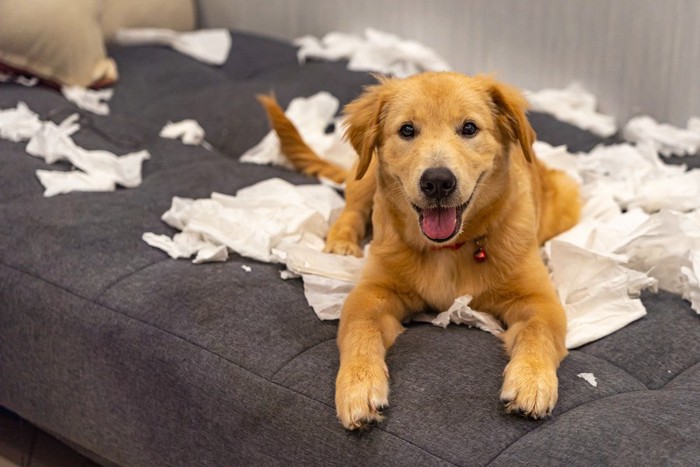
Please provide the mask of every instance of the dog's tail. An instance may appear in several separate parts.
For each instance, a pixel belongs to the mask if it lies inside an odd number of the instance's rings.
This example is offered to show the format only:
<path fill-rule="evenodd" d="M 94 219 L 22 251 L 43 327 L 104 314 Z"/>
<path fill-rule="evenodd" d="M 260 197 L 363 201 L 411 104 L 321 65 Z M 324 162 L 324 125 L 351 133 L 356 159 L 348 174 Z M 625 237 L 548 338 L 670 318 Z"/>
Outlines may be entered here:
<path fill-rule="evenodd" d="M 266 111 L 270 125 L 278 135 L 281 151 L 288 159 L 295 169 L 305 174 L 319 178 L 323 177 L 337 183 L 343 183 L 348 175 L 348 171 L 343 168 L 321 158 L 305 143 L 297 129 L 284 113 L 273 95 L 258 95 L 257 98 Z"/>

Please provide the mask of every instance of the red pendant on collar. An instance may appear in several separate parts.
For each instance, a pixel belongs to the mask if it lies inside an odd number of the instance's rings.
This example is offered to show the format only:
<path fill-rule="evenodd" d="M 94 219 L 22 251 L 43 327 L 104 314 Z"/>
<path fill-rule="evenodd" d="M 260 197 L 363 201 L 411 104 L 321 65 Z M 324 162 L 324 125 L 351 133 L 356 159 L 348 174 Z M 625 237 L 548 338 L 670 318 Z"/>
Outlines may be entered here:
<path fill-rule="evenodd" d="M 474 241 L 478 249 L 475 251 L 473 256 L 475 261 L 478 263 L 482 263 L 487 260 L 487 256 L 485 248 L 486 238 L 485 236 L 479 238 Z"/>
<path fill-rule="evenodd" d="M 482 263 L 487 260 L 487 255 L 485 250 L 483 247 L 479 247 L 475 252 L 473 256 L 475 261 L 478 263 Z"/>

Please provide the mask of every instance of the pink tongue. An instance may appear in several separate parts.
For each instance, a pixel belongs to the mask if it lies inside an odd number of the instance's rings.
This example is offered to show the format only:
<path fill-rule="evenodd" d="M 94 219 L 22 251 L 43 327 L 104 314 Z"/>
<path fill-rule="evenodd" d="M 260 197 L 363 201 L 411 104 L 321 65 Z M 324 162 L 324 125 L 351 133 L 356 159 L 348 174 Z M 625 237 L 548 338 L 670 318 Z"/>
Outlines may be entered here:
<path fill-rule="evenodd" d="M 424 234 L 430 238 L 436 240 L 442 240 L 451 236 L 455 231 L 457 227 L 457 210 L 454 206 L 450 208 L 434 208 L 424 209 L 422 213 L 422 220 L 421 227 Z"/>

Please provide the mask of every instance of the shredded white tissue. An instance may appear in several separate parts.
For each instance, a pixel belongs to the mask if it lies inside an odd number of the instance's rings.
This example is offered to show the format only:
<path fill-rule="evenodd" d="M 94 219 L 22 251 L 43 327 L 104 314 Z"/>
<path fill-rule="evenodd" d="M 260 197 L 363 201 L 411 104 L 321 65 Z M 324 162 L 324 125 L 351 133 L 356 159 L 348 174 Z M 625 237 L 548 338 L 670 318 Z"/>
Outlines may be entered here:
<path fill-rule="evenodd" d="M 250 266 L 246 265 L 241 265 L 241 269 L 246 272 L 251 272 L 252 270 L 252 268 Z"/>
<path fill-rule="evenodd" d="M 648 116 L 640 116 L 631 119 L 624 127 L 623 134 L 625 140 L 637 143 L 645 143 L 653 147 L 664 156 L 676 155 L 681 156 L 697 154 L 700 150 L 700 120 L 696 117 L 692 117 L 689 121 L 686 129 L 679 128 L 668 124 L 661 124 L 657 122 L 652 118 Z"/>
<path fill-rule="evenodd" d="M 199 145 L 204 143 L 205 131 L 195 119 L 186 119 L 178 122 L 168 122 L 160 132 L 159 136 L 170 139 L 180 139 L 184 144 L 191 145 Z"/>
<path fill-rule="evenodd" d="M 593 373 L 579 373 L 577 376 L 587 381 L 591 386 L 596 387 L 598 386 L 597 380 Z"/>
<path fill-rule="evenodd" d="M 14 82 L 23 86 L 28 87 L 34 87 L 39 83 L 39 79 L 36 77 L 30 77 L 22 75 L 13 75 L 2 73 L 0 73 L 0 82 Z"/>
<path fill-rule="evenodd" d="M 293 42 L 300 47 L 297 54 L 300 62 L 304 63 L 308 58 L 317 58 L 335 61 L 342 59 L 348 59 L 348 69 L 360 71 L 373 71 L 400 77 L 405 77 L 424 71 L 448 71 L 451 67 L 434 50 L 416 41 L 404 40 L 395 35 L 369 28 L 365 30 L 364 37 L 336 32 L 329 33 L 320 40 L 313 36 L 304 36 L 297 39 Z"/>
<path fill-rule="evenodd" d="M 214 65 L 223 65 L 227 60 L 231 46 L 231 37 L 229 31 L 225 29 L 205 29 L 187 32 L 178 32 L 170 29 L 148 28 L 134 28 L 132 29 L 122 29 L 117 32 L 114 40 L 119 44 L 128 46 L 151 45 L 161 45 L 168 46 L 181 53 L 207 64 Z"/>
<path fill-rule="evenodd" d="M 544 89 L 537 91 L 526 91 L 525 94 L 533 110 L 549 113 L 562 121 L 567 122 L 592 132 L 603 137 L 612 136 L 617 130 L 614 117 L 600 113 L 596 110 L 597 102 L 595 96 L 588 92 L 579 84 L 575 82 L 563 89 Z"/>
<path fill-rule="evenodd" d="M 15 142 L 25 141 L 32 137 L 41 127 L 42 123 L 37 114 L 30 110 L 24 102 L 19 102 L 16 108 L 12 108 L 0 110 L 0 138 Z"/>
<path fill-rule="evenodd" d="M 150 158 L 148 151 L 140 151 L 119 157 L 110 152 L 101 150 L 86 150 L 78 146 L 71 137 L 80 128 L 77 114 L 73 114 L 57 125 L 50 121 L 41 121 L 23 102 L 19 102 L 15 109 L 0 110 L 0 137 L 15 142 L 29 141 L 26 147 L 27 154 L 41 158 L 49 164 L 64 160 L 70 162 L 77 170 L 66 172 L 58 171 L 36 170 L 36 176 L 45 188 L 44 196 L 48 197 L 73 191 L 112 191 L 119 185 L 129 188 L 137 187 L 142 182 L 141 170 L 143 161 Z"/>
<path fill-rule="evenodd" d="M 490 314 L 474 310 L 469 305 L 472 299 L 470 295 L 465 295 L 456 299 L 449 309 L 440 313 L 436 316 L 423 313 L 414 316 L 412 321 L 427 322 L 445 328 L 451 323 L 456 324 L 462 324 L 471 327 L 476 327 L 497 336 L 501 335 L 504 331 L 500 322 Z"/>
<path fill-rule="evenodd" d="M 681 267 L 680 285 L 683 298 L 691 303 L 691 307 L 700 315 L 700 248 L 690 251 L 689 250 L 686 260 L 686 264 Z"/>
<path fill-rule="evenodd" d="M 357 155 L 353 148 L 342 136 L 343 120 L 334 118 L 339 108 L 339 100 L 327 92 L 320 92 L 307 98 L 300 97 L 292 100 L 284 114 L 294 123 L 305 142 L 321 157 L 337 165 L 349 170 L 357 159 Z M 261 164 L 269 164 L 292 168 L 286 157 L 279 150 L 279 139 L 274 131 L 270 131 L 258 144 L 244 153 L 239 160 L 243 162 Z M 331 124 L 334 131 L 326 131 Z"/>
<path fill-rule="evenodd" d="M 322 185 L 312 185 L 296 186 L 280 179 L 270 179 L 238 191 L 236 196 L 213 193 L 211 198 L 196 200 L 174 197 L 171 208 L 161 217 L 165 222 L 188 236 L 182 237 L 175 235 L 171 242 L 163 241 L 159 244 L 151 245 L 162 249 L 173 257 L 188 257 L 208 245 L 223 246 L 244 256 L 267 262 L 284 262 L 293 248 L 305 247 L 320 250 L 331 219 L 336 217 L 343 205 L 342 198 L 333 190 Z M 147 243 L 153 244 L 154 234 L 145 234 Z"/>
<path fill-rule="evenodd" d="M 64 86 L 60 89 L 64 97 L 75 104 L 80 108 L 98 115 L 109 115 L 110 111 L 109 106 L 107 102 L 112 98 L 114 90 L 110 89 L 93 90 L 77 86 Z"/>

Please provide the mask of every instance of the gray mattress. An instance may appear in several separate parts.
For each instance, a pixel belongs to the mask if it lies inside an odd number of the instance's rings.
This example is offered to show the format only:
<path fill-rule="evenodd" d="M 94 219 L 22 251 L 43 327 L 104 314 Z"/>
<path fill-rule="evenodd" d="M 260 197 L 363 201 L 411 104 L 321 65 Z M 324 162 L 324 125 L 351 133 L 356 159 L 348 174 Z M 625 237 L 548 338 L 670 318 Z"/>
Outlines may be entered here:
<path fill-rule="evenodd" d="M 505 357 L 495 336 L 457 325 L 443 329 L 427 324 L 411 324 L 387 356 L 392 373 L 391 405 L 385 422 L 364 432 L 346 432 L 336 420 L 333 399 L 338 358 L 335 344 L 336 322 L 320 322 L 305 301 L 301 280 L 280 281 L 278 265 L 257 263 L 234 254 L 227 263 L 199 265 L 173 260 L 141 241 L 142 232 L 173 233 L 159 218 L 174 196 L 208 197 L 212 191 L 230 193 L 271 176 L 308 184 L 310 179 L 283 169 L 242 164 L 236 159 L 267 132 L 267 122 L 253 94 L 274 90 L 284 106 L 291 98 L 327 89 L 347 103 L 371 77 L 347 71 L 342 63 L 311 63 L 299 67 L 292 45 L 234 32 L 231 57 L 221 69 L 204 65 L 163 47 L 112 48 L 121 76 L 111 103 L 112 116 L 100 117 L 82 112 L 83 129 L 74 137 L 85 148 L 105 148 L 121 154 L 146 147 L 154 157 L 145 164 L 141 187 L 109 193 L 74 193 L 46 199 L 33 172 L 46 164 L 24 153 L 24 144 L 0 142 L 0 404 L 104 462 L 134 466 L 282 464 L 507 465 L 685 465 L 700 464 L 700 319 L 681 298 L 664 292 L 643 296 L 649 315 L 614 334 L 571 352 L 559 368 L 560 400 L 551 418 L 541 422 L 505 414 L 498 397 Z M 44 119 L 60 120 L 77 109 L 53 90 L 0 84 L 0 108 L 13 107 L 22 99 Z M 600 142 L 596 137 L 541 114 L 530 115 L 541 140 L 586 150 Z M 186 118 L 198 119 L 215 149 L 211 152 L 157 136 L 165 123 Z M 594 388 L 576 374 L 594 372 L 600 383 Z M 241 270 L 241 264 L 253 266 L 250 274 Z"/>

